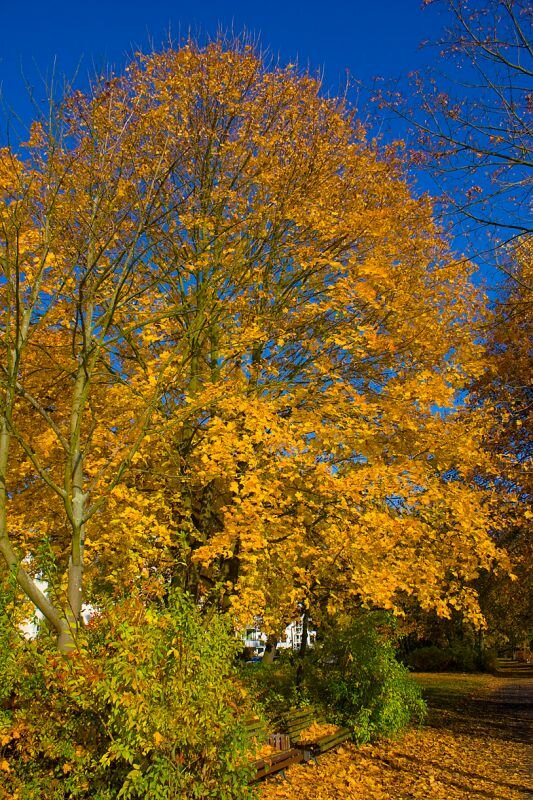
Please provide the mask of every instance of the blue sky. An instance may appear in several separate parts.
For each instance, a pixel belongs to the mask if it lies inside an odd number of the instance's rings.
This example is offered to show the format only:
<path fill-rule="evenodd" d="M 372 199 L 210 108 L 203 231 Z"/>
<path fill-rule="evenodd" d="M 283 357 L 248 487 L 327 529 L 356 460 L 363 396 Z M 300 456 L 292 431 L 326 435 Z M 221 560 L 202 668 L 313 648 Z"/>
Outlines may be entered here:
<path fill-rule="evenodd" d="M 118 71 L 134 50 L 156 48 L 168 40 L 169 32 L 177 42 L 190 31 L 197 36 L 215 35 L 220 28 L 238 33 L 246 30 L 259 37 L 262 45 L 283 62 L 297 62 L 323 74 L 326 90 L 334 94 L 344 90 L 347 75 L 369 87 L 376 75 L 393 78 L 425 64 L 430 54 L 419 49 L 420 42 L 438 34 L 441 18 L 435 9 L 422 9 L 420 0 L 383 0 L 373 3 L 362 0 L 347 2 L 295 2 L 276 0 L 267 3 L 221 2 L 206 0 L 195 2 L 156 0 L 140 3 L 115 0 L 88 2 L 38 2 L 31 0 L 22 4 L 6 3 L 2 13 L 2 44 L 0 48 L 0 81 L 3 103 L 26 121 L 32 116 L 24 81 L 34 86 L 36 100 L 42 101 L 46 94 L 40 75 L 50 77 L 56 62 L 56 73 L 70 79 L 78 72 L 77 84 L 81 87 L 89 75 L 111 63 Z M 5 122 L 0 135 L 5 138 Z"/>
<path fill-rule="evenodd" d="M 46 84 L 55 70 L 57 84 L 61 84 L 63 75 L 83 90 L 89 77 L 111 66 L 119 72 L 135 51 L 157 49 L 171 37 L 177 44 L 191 32 L 197 39 L 216 35 L 219 30 L 249 33 L 260 40 L 262 47 L 283 63 L 297 63 L 323 75 L 324 90 L 331 95 L 344 92 L 348 78 L 351 82 L 350 101 L 360 107 L 371 92 L 376 75 L 390 80 L 405 78 L 411 70 L 421 70 L 437 58 L 436 48 L 420 48 L 421 41 L 438 39 L 445 19 L 439 7 L 422 8 L 421 0 L 363 0 L 319 2 L 294 2 L 279 0 L 260 3 L 246 3 L 241 0 L 217 1 L 151 0 L 141 3 L 116 0 L 81 2 L 27 0 L 24 4 L 6 3 L 2 11 L 2 43 L 0 47 L 0 95 L 3 108 L 0 117 L 0 146 L 9 141 L 14 145 L 23 138 L 34 114 L 28 92 L 29 84 L 38 105 L 46 101 Z M 390 120 L 385 120 L 380 131 L 386 138 L 391 135 Z M 419 186 L 423 189 L 433 188 L 422 175 Z M 394 134 L 404 132 L 397 124 L 392 123 Z"/>

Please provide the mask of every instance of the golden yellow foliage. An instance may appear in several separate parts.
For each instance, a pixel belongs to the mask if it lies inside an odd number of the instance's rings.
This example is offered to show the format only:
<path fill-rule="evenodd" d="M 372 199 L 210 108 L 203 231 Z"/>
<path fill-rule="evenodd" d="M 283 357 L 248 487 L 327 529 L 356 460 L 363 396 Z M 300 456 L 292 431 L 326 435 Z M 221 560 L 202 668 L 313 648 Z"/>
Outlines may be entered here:
<path fill-rule="evenodd" d="M 339 730 L 338 726 L 331 724 L 313 722 L 311 725 L 300 733 L 298 738 L 299 742 L 303 744 L 316 742 L 319 739 L 333 734 Z"/>
<path fill-rule="evenodd" d="M 82 594 L 96 602 L 101 592 L 115 591 L 143 578 L 169 580 L 232 614 L 237 627 L 262 614 L 267 629 L 276 633 L 303 602 L 317 617 L 355 602 L 401 611 L 405 597 L 448 617 L 455 608 L 482 622 L 471 582 L 500 557 L 490 537 L 489 493 L 472 479 L 487 457 L 482 447 L 483 415 L 454 411 L 455 395 L 484 369 L 475 328 L 484 300 L 470 283 L 471 265 L 454 257 L 433 220 L 430 201 L 413 197 L 403 173 L 401 146 L 378 149 L 342 102 L 322 97 L 318 82 L 289 68 L 268 70 L 252 48 L 214 43 L 138 57 L 123 74 L 86 94 L 73 93 L 59 111 L 65 147 L 49 147 L 46 129 L 34 125 L 25 165 L 3 150 L 0 158 L 2 262 L 6 279 L 0 285 L 0 348 L 8 367 L 2 382 L 0 545 L 8 565 L 17 563 L 16 551 L 29 556 L 27 575 L 18 578 L 61 636 L 66 636 L 64 610 L 79 620 Z M 53 585 L 59 608 L 47 606 L 30 577 L 43 568 Z"/>
<path fill-rule="evenodd" d="M 253 746 L 245 755 L 246 759 L 250 761 L 263 759 L 266 760 L 277 752 L 274 746 L 270 744 L 266 743 L 261 743 L 261 744 L 254 740 Z"/>

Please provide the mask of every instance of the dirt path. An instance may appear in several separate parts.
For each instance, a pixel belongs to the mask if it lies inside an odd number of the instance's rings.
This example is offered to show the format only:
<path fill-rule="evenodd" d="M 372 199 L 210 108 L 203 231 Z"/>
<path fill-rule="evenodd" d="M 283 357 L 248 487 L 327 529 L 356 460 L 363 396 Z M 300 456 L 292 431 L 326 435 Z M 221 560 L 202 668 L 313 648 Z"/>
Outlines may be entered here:
<path fill-rule="evenodd" d="M 356 748 L 350 745 L 321 758 L 318 765 L 295 766 L 288 771 L 286 780 L 273 780 L 261 789 L 260 800 L 466 800 L 533 800 L 533 776 L 531 770 L 533 758 L 533 670 L 518 677 L 466 676 L 447 676 L 448 681 L 459 688 L 457 692 L 430 692 L 430 714 L 423 728 L 409 732 L 399 740 Z"/>
<path fill-rule="evenodd" d="M 533 665 L 519 671 L 501 671 L 495 676 L 480 676 L 479 687 L 471 688 L 462 695 L 429 693 L 430 714 L 428 724 L 461 733 L 476 732 L 491 739 L 499 738 L 509 742 L 533 743 Z M 468 677 L 465 682 L 468 687 Z M 459 681 L 461 676 L 456 676 Z"/>

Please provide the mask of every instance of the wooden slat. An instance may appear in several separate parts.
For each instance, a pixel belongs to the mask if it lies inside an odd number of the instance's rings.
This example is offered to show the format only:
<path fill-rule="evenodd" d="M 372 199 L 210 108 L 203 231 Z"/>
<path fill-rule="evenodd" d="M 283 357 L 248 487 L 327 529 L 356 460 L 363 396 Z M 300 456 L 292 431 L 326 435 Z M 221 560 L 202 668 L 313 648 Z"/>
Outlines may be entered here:
<path fill-rule="evenodd" d="M 254 738 L 260 737 L 266 740 L 268 735 L 268 731 L 266 725 L 264 721 L 258 717 L 252 717 L 245 721 L 245 725 L 246 731 L 249 737 Z"/>
<path fill-rule="evenodd" d="M 261 759 L 255 762 L 256 772 L 252 782 L 260 780 L 263 778 L 285 769 L 293 764 L 301 763 L 303 759 L 303 751 L 294 748 L 278 753 L 267 759 Z"/>
<path fill-rule="evenodd" d="M 296 723 L 291 725 L 286 726 L 289 734 L 301 732 L 310 726 L 314 720 L 311 717 L 309 720 L 305 720 L 297 724 Z"/>
<path fill-rule="evenodd" d="M 285 725 L 287 732 L 291 735 L 301 732 L 311 725 L 315 721 L 317 721 L 317 716 L 313 709 L 309 709 L 302 713 L 289 715 L 284 719 L 286 720 Z"/>
<path fill-rule="evenodd" d="M 347 729 L 343 729 L 343 730 L 331 736 L 320 739 L 316 743 L 318 748 L 321 753 L 325 752 L 341 744 L 349 739 L 351 732 Z"/>
<path fill-rule="evenodd" d="M 312 707 L 308 707 L 301 709 L 291 709 L 283 716 L 287 721 L 291 720 L 295 720 L 299 719 L 303 717 L 306 718 L 310 716 L 314 718 L 317 714 L 317 710 Z"/>
<path fill-rule="evenodd" d="M 312 754 L 317 755 L 325 752 L 339 745 L 350 738 L 351 734 L 350 730 L 346 728 L 342 728 L 332 734 L 321 737 L 314 742 L 302 741 L 300 736 L 312 723 L 324 724 L 325 720 L 322 714 L 312 707 L 308 707 L 303 709 L 290 709 L 283 714 L 280 718 L 293 746 L 299 749 L 306 754 L 304 757 L 306 761 Z"/>
<path fill-rule="evenodd" d="M 310 714 L 310 715 L 296 719 L 287 720 L 286 727 L 300 727 L 311 724 L 313 722 L 317 721 L 318 719 L 316 715 Z"/>
<path fill-rule="evenodd" d="M 333 733 L 326 736 L 320 737 L 319 741 L 326 743 L 326 744 L 331 741 L 335 741 L 336 739 L 350 736 L 350 730 L 345 728 L 341 728 L 341 729 Z"/>
<path fill-rule="evenodd" d="M 286 734 L 278 733 L 270 734 L 267 741 L 269 745 L 270 745 L 279 751 L 285 751 L 290 749 L 290 737 Z"/>

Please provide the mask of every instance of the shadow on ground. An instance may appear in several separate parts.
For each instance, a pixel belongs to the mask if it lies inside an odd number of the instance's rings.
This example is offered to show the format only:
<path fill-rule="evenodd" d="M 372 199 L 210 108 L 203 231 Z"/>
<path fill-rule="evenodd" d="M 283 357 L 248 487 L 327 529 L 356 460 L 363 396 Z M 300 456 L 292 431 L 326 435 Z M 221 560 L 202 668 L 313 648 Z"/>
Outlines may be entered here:
<path fill-rule="evenodd" d="M 427 724 L 434 728 L 448 730 L 455 733 L 480 735 L 489 739 L 498 739 L 523 743 L 533 743 L 533 666 L 527 665 L 519 670 L 500 671 L 497 675 L 501 680 L 498 686 L 492 693 L 481 696 L 460 697 L 435 689 L 430 689 L 425 692 L 428 703 L 429 711 Z"/>

